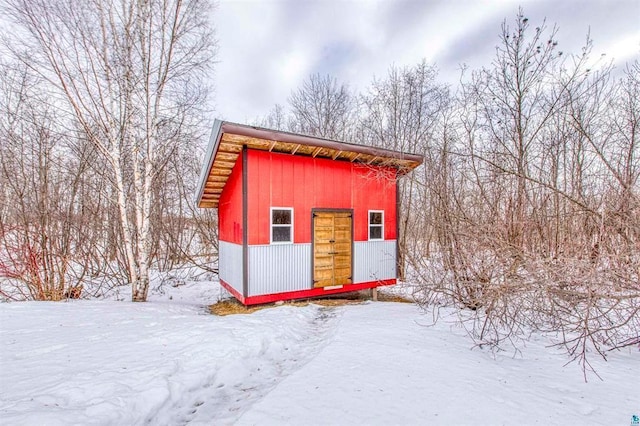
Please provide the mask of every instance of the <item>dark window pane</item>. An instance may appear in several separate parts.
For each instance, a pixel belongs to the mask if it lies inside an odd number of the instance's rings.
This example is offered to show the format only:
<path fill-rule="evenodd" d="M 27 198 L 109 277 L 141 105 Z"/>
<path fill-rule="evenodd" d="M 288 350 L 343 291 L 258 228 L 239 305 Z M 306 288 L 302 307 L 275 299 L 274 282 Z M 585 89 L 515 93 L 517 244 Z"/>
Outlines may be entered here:
<path fill-rule="evenodd" d="M 382 212 L 370 212 L 370 224 L 382 224 Z"/>
<path fill-rule="evenodd" d="M 272 223 L 275 224 L 291 224 L 291 211 L 289 210 L 272 210 Z"/>
<path fill-rule="evenodd" d="M 272 238 L 273 242 L 290 242 L 291 240 L 291 227 L 273 227 L 272 230 L 272 234 L 273 234 Z"/>
<path fill-rule="evenodd" d="M 380 226 L 370 226 L 370 239 L 382 239 L 382 227 Z"/>

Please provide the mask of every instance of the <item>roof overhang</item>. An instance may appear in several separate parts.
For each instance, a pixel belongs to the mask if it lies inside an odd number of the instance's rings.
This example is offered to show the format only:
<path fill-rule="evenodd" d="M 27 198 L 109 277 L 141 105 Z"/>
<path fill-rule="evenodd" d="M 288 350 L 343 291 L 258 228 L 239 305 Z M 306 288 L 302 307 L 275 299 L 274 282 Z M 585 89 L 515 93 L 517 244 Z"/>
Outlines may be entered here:
<path fill-rule="evenodd" d="M 250 149 L 327 159 L 370 165 L 396 168 L 401 175 L 407 173 L 422 164 L 423 156 L 350 143 L 334 141 L 320 138 L 221 121 L 216 119 L 213 128 L 197 187 L 196 198 L 197 205 L 202 208 L 217 208 L 221 193 L 244 146 Z"/>

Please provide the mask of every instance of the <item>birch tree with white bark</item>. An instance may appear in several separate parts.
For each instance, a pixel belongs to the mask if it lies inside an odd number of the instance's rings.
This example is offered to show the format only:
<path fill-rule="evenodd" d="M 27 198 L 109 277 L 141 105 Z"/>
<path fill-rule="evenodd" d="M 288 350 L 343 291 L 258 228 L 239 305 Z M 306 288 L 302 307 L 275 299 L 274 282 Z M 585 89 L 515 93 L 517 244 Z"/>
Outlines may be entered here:
<path fill-rule="evenodd" d="M 145 301 L 147 297 L 151 256 L 151 216 L 154 182 L 167 165 L 167 161 L 180 144 L 187 143 L 206 103 L 206 74 L 215 55 L 215 41 L 208 20 L 210 5 L 207 0 L 79 0 L 5 0 L 3 7 L 6 16 L 19 26 L 19 36 L 5 41 L 5 47 L 16 58 L 49 82 L 51 100 L 60 104 L 69 121 L 77 123 L 77 127 L 69 130 L 93 144 L 102 156 L 106 165 L 103 176 L 110 184 L 110 192 L 119 214 L 119 224 L 128 279 L 132 286 L 132 301 Z"/>

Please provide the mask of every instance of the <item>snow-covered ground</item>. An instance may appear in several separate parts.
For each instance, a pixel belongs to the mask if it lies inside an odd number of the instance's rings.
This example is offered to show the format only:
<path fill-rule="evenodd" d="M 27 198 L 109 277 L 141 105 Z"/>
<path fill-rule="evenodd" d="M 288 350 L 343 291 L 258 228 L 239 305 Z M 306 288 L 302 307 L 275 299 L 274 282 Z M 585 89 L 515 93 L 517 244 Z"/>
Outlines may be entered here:
<path fill-rule="evenodd" d="M 295 425 L 452 424 L 577 424 L 630 425 L 632 415 L 640 415 L 640 353 L 636 347 L 611 354 L 608 363 L 593 356 L 592 361 L 603 381 L 592 375 L 586 384 L 578 364 L 565 365 L 567 357 L 547 347 L 552 341 L 547 337 L 535 335 L 519 355 L 474 349 L 463 331 L 443 319 L 430 327 L 430 317 L 411 304 L 374 302 L 336 307 L 311 305 L 304 307 L 280 306 L 245 315 L 219 317 L 208 314 L 204 305 L 217 301 L 220 287 L 215 282 L 189 282 L 177 288 L 165 285 L 143 304 L 109 300 L 86 300 L 54 303 L 38 302 L 0 303 L 0 425 L 46 425 L 97 424 L 128 425 L 232 424 L 247 425 L 291 424 Z"/>

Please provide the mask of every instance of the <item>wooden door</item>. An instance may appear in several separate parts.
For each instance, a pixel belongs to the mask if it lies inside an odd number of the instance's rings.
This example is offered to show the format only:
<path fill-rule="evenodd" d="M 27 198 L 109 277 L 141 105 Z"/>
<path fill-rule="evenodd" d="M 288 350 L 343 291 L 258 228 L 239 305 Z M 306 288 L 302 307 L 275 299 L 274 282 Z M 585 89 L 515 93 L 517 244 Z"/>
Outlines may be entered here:
<path fill-rule="evenodd" d="M 313 216 L 313 277 L 314 287 L 338 286 L 352 283 L 352 211 L 314 211 Z"/>

